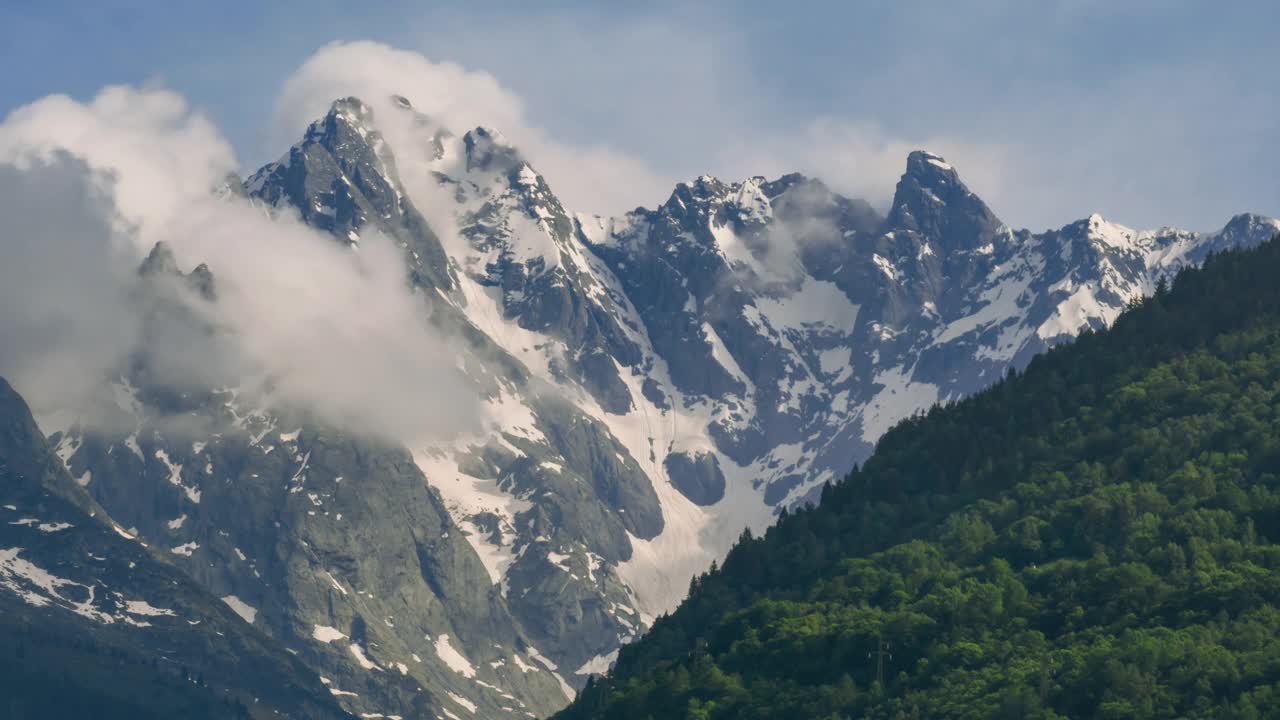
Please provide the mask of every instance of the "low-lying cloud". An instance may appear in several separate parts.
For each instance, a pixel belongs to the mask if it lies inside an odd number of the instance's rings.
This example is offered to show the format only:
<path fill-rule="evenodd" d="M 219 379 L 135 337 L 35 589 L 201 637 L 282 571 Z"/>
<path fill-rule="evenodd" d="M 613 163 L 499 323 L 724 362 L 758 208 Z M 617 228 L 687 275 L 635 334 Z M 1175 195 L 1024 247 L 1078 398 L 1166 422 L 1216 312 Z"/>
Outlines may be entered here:
<path fill-rule="evenodd" d="M 120 220 L 102 177 L 96 177 L 83 160 L 64 153 L 50 153 L 46 158 L 28 158 L 23 167 L 0 162 L 0 217 L 4 218 L 0 280 L 0 373 L 23 392 L 36 414 L 46 422 L 59 422 L 57 415 L 85 407 L 104 379 L 117 370 L 139 337 L 138 316 L 130 310 L 127 288 L 136 265 L 132 239 L 119 232 Z"/>
<path fill-rule="evenodd" d="M 259 402 L 300 408 L 347 430 L 407 442 L 468 430 L 478 422 L 479 402 L 457 370 L 454 350 L 429 324 L 425 302 L 409 289 L 399 248 L 376 234 L 367 234 L 356 253 L 286 214 L 275 217 L 243 200 L 214 194 L 236 159 L 213 127 L 173 92 L 115 87 L 84 104 L 57 96 L 20 109 L 0 123 L 0 212 L 6 219 L 0 282 L 1 375 L 9 376 L 42 416 L 56 422 L 89 405 L 97 384 L 117 374 L 143 338 L 136 268 L 157 241 L 168 242 L 184 269 L 206 262 L 217 280 L 218 300 L 210 305 L 193 294 L 170 297 L 216 331 L 207 352 L 190 345 L 199 332 L 176 337 L 147 325 L 146 350 L 169 384 L 196 386 L 229 378 Z"/>

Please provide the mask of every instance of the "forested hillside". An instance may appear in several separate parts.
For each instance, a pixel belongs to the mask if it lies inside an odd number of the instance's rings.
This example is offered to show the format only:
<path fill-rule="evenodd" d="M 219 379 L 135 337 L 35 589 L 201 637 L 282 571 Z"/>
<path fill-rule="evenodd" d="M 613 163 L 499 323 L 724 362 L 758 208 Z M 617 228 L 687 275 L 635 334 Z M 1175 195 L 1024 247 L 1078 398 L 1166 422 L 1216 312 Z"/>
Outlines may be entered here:
<path fill-rule="evenodd" d="M 1252 250 L 1216 255 L 1125 313 L 1109 328 L 1048 352 L 986 392 L 903 422 L 884 436 L 870 460 L 823 493 L 821 505 L 785 516 L 761 538 L 744 537 L 720 567 L 694 581 L 690 598 L 639 642 L 623 649 L 611 674 L 595 680 L 559 718 L 1020 718 L 1271 717 L 1280 712 L 1280 414 L 1280 238 Z"/>

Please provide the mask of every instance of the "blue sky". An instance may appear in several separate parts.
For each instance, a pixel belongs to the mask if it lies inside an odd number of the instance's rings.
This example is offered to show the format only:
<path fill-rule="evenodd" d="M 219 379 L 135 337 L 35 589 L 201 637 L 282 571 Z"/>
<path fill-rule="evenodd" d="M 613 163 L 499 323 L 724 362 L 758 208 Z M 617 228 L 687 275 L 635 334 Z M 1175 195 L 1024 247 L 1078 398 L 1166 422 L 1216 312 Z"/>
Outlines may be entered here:
<path fill-rule="evenodd" d="M 646 165 L 651 179 L 636 183 L 633 205 L 661 202 L 665 184 L 706 172 L 730 177 L 800 169 L 883 206 L 910 147 L 926 146 L 946 154 L 978 193 L 1010 224 L 1042 230 L 1097 211 L 1116 221 L 1141 227 L 1171 224 L 1210 230 L 1242 210 L 1280 216 L 1280 84 L 1275 75 L 1274 41 L 1280 31 L 1280 4 L 1269 2 L 1047 1 L 634 4 L 548 3 L 304 2 L 184 2 L 5 0 L 0 15 L 0 115 L 53 92 L 89 99 L 104 84 L 159 85 L 179 92 L 216 121 L 247 169 L 284 151 L 271 123 L 282 84 L 319 48 L 333 41 L 372 40 L 488 73 L 523 101 L 525 120 L 561 142 L 607 146 Z"/>

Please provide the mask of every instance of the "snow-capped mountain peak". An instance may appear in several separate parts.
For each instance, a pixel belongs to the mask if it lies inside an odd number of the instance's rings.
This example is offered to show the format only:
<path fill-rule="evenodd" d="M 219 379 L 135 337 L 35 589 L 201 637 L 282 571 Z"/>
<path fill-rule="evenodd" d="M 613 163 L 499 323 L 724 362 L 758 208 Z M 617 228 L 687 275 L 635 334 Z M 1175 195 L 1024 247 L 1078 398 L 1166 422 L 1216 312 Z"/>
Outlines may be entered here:
<path fill-rule="evenodd" d="M 1091 241 L 1119 250 L 1133 250 L 1139 248 L 1143 240 L 1152 237 L 1154 233 L 1140 233 L 1132 229 L 1106 220 L 1099 213 L 1093 213 L 1085 220 L 1087 235 Z"/>
<path fill-rule="evenodd" d="M 487 171 L 499 173 L 508 173 L 523 165 L 523 160 L 519 153 L 497 129 L 482 126 L 469 131 L 464 135 L 463 140 L 466 150 L 466 168 L 468 172 L 479 171 Z"/>
<path fill-rule="evenodd" d="M 897 185 L 888 218 L 888 225 L 895 230 L 915 233 L 934 239 L 939 249 L 947 253 L 956 250 L 970 250 L 981 247 L 991 241 L 1003 226 L 990 208 L 963 183 L 956 169 L 939 156 L 921 149 L 908 155 L 906 171 Z"/>

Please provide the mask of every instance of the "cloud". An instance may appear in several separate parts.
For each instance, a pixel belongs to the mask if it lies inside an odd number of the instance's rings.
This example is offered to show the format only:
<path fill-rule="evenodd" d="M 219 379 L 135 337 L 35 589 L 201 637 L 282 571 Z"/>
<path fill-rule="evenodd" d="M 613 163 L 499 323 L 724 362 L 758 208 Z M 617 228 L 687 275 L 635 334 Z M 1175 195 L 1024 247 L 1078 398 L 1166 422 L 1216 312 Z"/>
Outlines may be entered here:
<path fill-rule="evenodd" d="M 401 249 L 377 233 L 365 233 L 358 254 L 288 216 L 267 220 L 260 209 L 241 201 L 202 204 L 172 228 L 189 239 L 179 247 L 180 256 L 208 262 L 218 281 L 218 299 L 210 320 L 228 325 L 247 364 L 261 369 L 256 378 L 267 401 L 301 406 L 320 414 L 327 422 L 354 432 L 375 434 L 408 443 L 473 430 L 478 424 L 478 400 L 457 368 L 456 345 L 430 326 L 424 298 L 409 291 Z"/>
<path fill-rule="evenodd" d="M 217 197 L 212 190 L 235 161 L 217 130 L 172 92 L 114 87 L 85 104 L 56 96 L 16 111 L 0 125 L 0 185 L 6 225 L 0 253 L 5 349 L 0 355 L 0 374 L 15 376 L 15 384 L 45 411 L 80 407 L 94 382 L 112 376 L 145 336 L 148 354 L 169 383 L 196 385 L 231 378 L 260 401 L 298 407 L 347 430 L 408 442 L 465 431 L 478 423 L 479 401 L 458 371 L 449 341 L 429 326 L 426 304 L 408 288 L 402 257 L 390 241 L 370 233 L 356 253 L 289 216 L 272 217 L 241 199 Z M 180 264 L 208 263 L 217 281 L 218 301 L 210 305 L 189 294 L 168 297 L 219 331 L 208 346 L 191 347 L 201 336 L 177 324 L 142 323 L 136 267 L 155 242 L 170 243 Z"/>
<path fill-rule="evenodd" d="M 516 132 L 523 123 L 523 102 L 488 73 L 468 70 L 454 63 L 431 61 L 419 54 L 368 41 L 347 43 L 334 43 L 321 48 L 288 77 L 283 86 L 275 108 L 272 136 L 279 147 L 287 147 L 299 137 L 308 124 L 325 114 L 335 99 L 354 95 L 373 103 L 395 94 L 409 97 L 420 110 L 459 133 L 481 125 L 497 127 L 507 133 Z"/>
<path fill-rule="evenodd" d="M 176 93 L 159 89 L 142 91 L 122 86 L 106 87 L 86 104 L 61 95 L 50 96 L 15 110 L 0 123 L 0 160 L 21 165 L 62 151 L 84 159 L 92 169 L 111 175 L 110 193 L 122 218 L 136 226 L 140 253 L 162 238 L 164 225 L 185 211 L 192 202 L 203 197 L 237 166 L 232 148 L 204 116 L 191 110 L 186 101 Z"/>
<path fill-rule="evenodd" d="M 46 422 L 59 422 L 58 411 L 87 406 L 102 379 L 118 368 L 139 336 L 138 318 L 130 309 L 126 286 L 135 266 L 132 239 L 119 231 L 120 223 L 111 197 L 103 190 L 110 180 L 94 174 L 84 162 L 65 153 L 51 152 L 44 158 L 31 158 L 23 167 L 0 162 L 0 215 L 5 221 L 0 245 L 0 372 L 25 396 L 37 417 Z"/>

